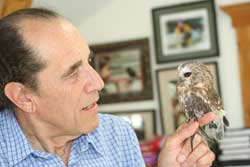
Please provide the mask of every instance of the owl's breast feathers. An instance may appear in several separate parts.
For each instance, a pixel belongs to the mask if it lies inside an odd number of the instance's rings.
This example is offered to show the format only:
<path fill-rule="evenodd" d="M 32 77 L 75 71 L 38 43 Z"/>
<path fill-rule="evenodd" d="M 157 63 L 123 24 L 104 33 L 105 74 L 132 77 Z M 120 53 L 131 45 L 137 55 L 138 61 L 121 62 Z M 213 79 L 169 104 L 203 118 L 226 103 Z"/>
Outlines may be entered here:
<path fill-rule="evenodd" d="M 189 87 L 189 89 L 177 89 L 178 93 L 181 110 L 185 112 L 188 118 L 189 119 L 194 118 L 198 118 L 202 117 L 205 113 L 211 112 L 215 112 L 216 113 L 224 109 L 221 101 L 219 97 L 214 89 L 202 86 L 197 86 L 199 87 Z"/>

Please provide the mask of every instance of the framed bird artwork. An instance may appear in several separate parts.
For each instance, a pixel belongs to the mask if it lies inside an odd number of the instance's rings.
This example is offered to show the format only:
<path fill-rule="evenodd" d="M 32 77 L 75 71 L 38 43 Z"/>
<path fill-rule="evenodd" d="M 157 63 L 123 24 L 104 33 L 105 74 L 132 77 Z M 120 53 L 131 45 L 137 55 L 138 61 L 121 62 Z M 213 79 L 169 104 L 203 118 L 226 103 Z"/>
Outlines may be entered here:
<path fill-rule="evenodd" d="M 148 38 L 141 38 L 125 41 L 121 41 L 109 43 L 92 45 L 90 47 L 94 54 L 94 57 L 92 65 L 95 70 L 99 73 L 105 84 L 104 88 L 100 92 L 100 103 L 103 104 L 123 102 L 127 102 L 153 99 L 151 74 L 149 42 Z"/>
<path fill-rule="evenodd" d="M 178 61 L 183 60 L 219 56 L 219 48 L 217 36 L 216 15 L 215 9 L 214 0 L 204 0 L 192 2 L 183 3 L 171 6 L 166 6 L 154 8 L 152 11 L 152 18 L 154 33 L 155 51 L 156 59 L 157 63 L 165 63 Z"/>

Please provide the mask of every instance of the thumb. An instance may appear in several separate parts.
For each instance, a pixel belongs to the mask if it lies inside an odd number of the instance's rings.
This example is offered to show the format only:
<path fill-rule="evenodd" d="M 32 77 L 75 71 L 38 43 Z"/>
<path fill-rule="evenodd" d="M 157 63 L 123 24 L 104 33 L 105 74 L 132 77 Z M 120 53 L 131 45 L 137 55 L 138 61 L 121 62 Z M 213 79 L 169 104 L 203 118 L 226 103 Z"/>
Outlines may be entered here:
<path fill-rule="evenodd" d="M 199 126 L 199 123 L 197 121 L 193 121 L 193 120 L 189 122 L 189 123 L 185 125 L 179 130 L 170 137 L 169 138 L 168 142 L 171 146 L 176 147 L 180 145 L 188 138 L 195 134 Z"/>

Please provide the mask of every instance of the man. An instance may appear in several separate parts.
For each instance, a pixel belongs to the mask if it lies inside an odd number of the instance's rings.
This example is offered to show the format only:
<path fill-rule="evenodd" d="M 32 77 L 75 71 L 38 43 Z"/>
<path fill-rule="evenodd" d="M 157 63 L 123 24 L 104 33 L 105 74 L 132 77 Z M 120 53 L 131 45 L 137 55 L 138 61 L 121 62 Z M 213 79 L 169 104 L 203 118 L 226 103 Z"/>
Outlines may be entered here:
<path fill-rule="evenodd" d="M 114 117 L 97 113 L 97 102 L 99 98 L 98 91 L 103 88 L 103 81 L 89 63 L 93 55 L 87 44 L 82 38 L 79 32 L 71 23 L 52 11 L 44 9 L 24 9 L 16 12 L 4 18 L 0 22 L 0 106 L 1 110 L 0 115 L 0 166 L 28 167 L 32 166 L 41 167 L 82 166 L 95 167 L 99 166 L 106 167 L 137 167 L 144 166 L 144 164 L 135 134 L 131 128 L 126 122 Z M 197 134 L 195 140 L 196 147 L 192 153 L 189 148 L 187 139 L 195 133 L 199 125 L 196 121 L 184 126 L 174 135 L 168 139 L 159 159 L 160 166 L 164 167 L 173 166 L 209 166 L 215 157 Z M 206 123 L 212 120 L 214 115 L 203 118 L 200 123 Z"/>

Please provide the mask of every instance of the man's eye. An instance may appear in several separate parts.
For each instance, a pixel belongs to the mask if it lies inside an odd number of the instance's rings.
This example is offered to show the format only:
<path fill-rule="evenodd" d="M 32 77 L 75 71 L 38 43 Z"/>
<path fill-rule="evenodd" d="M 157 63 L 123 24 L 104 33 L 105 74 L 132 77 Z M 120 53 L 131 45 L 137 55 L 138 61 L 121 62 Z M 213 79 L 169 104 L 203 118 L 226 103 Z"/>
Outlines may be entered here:
<path fill-rule="evenodd" d="M 69 78 L 74 78 L 78 76 L 80 71 L 81 71 L 82 67 L 78 67 L 74 72 L 69 75 Z"/>
<path fill-rule="evenodd" d="M 73 78 L 77 76 L 78 74 L 78 70 L 75 71 L 71 74 L 70 74 L 68 78 Z"/>

